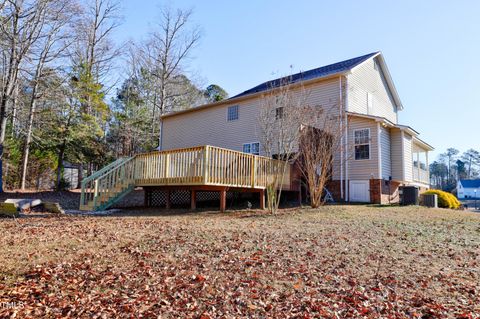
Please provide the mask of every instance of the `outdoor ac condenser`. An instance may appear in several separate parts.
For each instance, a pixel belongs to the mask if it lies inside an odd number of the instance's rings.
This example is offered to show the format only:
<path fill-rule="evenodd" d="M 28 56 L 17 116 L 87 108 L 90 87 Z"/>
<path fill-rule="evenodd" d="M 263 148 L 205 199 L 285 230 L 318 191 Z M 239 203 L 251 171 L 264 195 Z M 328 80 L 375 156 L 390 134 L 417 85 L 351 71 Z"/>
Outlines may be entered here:
<path fill-rule="evenodd" d="M 435 194 L 422 194 L 421 197 L 421 205 L 423 206 L 435 208 L 438 208 L 438 196 Z"/>
<path fill-rule="evenodd" d="M 400 186 L 399 189 L 400 204 L 403 205 L 419 205 L 419 191 L 418 187 L 414 186 Z"/>

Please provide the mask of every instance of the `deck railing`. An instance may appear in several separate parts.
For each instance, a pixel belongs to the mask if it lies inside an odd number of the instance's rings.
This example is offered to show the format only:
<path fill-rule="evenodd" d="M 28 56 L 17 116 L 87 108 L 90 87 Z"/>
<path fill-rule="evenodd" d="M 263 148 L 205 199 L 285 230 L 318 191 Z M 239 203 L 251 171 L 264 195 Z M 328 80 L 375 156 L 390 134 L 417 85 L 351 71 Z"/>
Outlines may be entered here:
<path fill-rule="evenodd" d="M 120 159 L 88 177 L 82 183 L 82 191 L 80 207 L 84 209 L 100 209 L 107 208 L 122 197 L 136 186 L 185 186 L 204 185 L 260 189 L 265 188 L 280 176 L 279 172 L 285 168 L 285 175 L 281 185 L 283 190 L 290 190 L 291 180 L 290 174 L 291 168 L 289 163 L 269 158 L 212 146 L 201 146 L 189 148 L 139 154 L 133 157 Z"/>
<path fill-rule="evenodd" d="M 210 185 L 249 188 L 264 188 L 277 176 L 276 172 L 284 166 L 284 162 L 260 156 L 212 146 L 202 146 L 190 148 L 146 153 L 136 155 L 136 167 L 135 182 L 137 186 L 164 185 Z M 283 189 L 290 189 L 290 166 L 287 167 L 283 183 Z"/>
<path fill-rule="evenodd" d="M 429 177 L 429 173 L 428 171 L 418 167 L 413 166 L 413 179 L 414 181 L 428 184 L 430 183 Z"/>

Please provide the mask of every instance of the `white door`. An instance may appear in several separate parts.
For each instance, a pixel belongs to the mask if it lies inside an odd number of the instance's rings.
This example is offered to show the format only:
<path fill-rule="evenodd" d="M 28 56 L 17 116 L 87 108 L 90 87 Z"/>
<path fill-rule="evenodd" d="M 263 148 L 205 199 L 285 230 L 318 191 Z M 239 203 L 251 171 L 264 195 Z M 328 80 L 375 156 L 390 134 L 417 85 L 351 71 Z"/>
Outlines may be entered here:
<path fill-rule="evenodd" d="M 370 202 L 370 197 L 369 182 L 368 180 L 366 181 L 350 181 L 350 185 L 349 183 L 350 189 L 349 188 L 350 195 L 350 201 L 353 202 Z"/>

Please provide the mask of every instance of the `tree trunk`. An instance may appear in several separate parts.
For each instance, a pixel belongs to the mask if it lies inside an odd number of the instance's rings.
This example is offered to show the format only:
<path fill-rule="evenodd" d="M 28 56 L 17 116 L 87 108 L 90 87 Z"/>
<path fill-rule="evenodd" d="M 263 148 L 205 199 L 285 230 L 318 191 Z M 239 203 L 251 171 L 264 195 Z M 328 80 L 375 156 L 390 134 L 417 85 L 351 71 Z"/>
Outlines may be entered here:
<path fill-rule="evenodd" d="M 31 142 L 32 132 L 33 129 L 34 115 L 36 111 L 36 104 L 37 100 L 36 98 L 36 94 L 38 87 L 38 81 L 36 80 L 33 88 L 32 95 L 30 103 L 30 108 L 26 137 L 22 159 L 21 185 L 21 190 L 25 189 L 28 164 L 29 156 L 29 150 Z"/>
<path fill-rule="evenodd" d="M 77 189 L 81 188 L 81 186 L 83 179 L 83 165 L 81 162 L 78 166 L 78 179 L 77 177 L 78 182 L 76 187 Z"/>
<path fill-rule="evenodd" d="M 63 161 L 66 145 L 66 140 L 64 139 L 59 149 L 59 151 L 57 161 L 57 173 L 56 190 L 59 191 L 60 189 L 61 180 L 62 174 L 63 165 Z"/>

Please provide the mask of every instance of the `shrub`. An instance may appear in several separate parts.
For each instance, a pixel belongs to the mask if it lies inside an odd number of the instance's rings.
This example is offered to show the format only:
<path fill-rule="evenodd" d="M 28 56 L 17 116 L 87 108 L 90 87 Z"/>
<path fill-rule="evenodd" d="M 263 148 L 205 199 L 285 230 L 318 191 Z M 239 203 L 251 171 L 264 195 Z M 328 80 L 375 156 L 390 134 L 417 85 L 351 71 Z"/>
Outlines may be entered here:
<path fill-rule="evenodd" d="M 422 194 L 432 195 L 430 194 L 436 194 L 438 198 L 438 206 L 443 208 L 458 209 L 461 205 L 461 204 L 456 197 L 452 194 L 444 191 L 438 190 L 429 190 Z"/>

